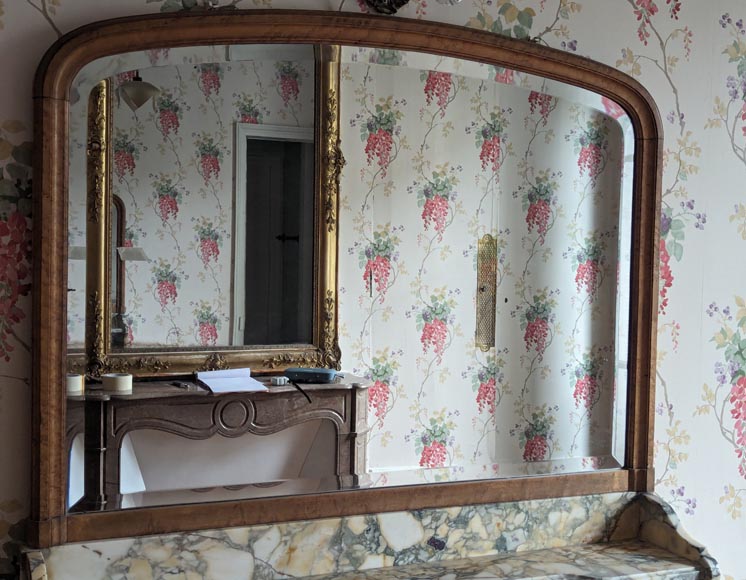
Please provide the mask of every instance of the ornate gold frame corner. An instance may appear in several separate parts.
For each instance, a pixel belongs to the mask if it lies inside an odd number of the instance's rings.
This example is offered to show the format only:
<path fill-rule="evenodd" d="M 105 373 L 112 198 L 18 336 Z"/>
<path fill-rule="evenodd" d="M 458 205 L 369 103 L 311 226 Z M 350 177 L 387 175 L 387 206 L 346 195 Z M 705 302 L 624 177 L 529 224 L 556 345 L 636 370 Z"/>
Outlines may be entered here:
<path fill-rule="evenodd" d="M 274 345 L 240 349 L 211 350 L 191 348 L 113 351 L 109 340 L 111 325 L 110 291 L 111 211 L 112 198 L 110 169 L 112 132 L 111 121 L 112 90 L 109 80 L 103 80 L 92 89 L 89 99 L 87 149 L 87 235 L 85 355 L 69 353 L 67 363 L 68 372 L 83 372 L 93 379 L 110 372 L 127 372 L 140 377 L 186 374 L 200 370 L 216 370 L 238 366 L 249 366 L 257 372 L 271 372 L 292 366 L 340 368 L 341 355 L 338 333 L 338 242 L 339 180 L 345 161 L 341 150 L 339 122 L 340 45 L 316 45 L 315 88 L 314 275 L 313 288 L 313 343 L 308 345 Z"/>

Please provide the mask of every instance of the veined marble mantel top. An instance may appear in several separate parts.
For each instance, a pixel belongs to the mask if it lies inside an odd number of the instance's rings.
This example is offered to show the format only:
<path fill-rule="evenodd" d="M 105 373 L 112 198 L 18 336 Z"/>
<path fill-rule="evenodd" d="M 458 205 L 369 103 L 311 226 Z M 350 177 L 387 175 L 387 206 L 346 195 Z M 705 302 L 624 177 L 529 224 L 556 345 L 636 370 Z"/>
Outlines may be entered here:
<path fill-rule="evenodd" d="M 694 564 L 683 558 L 675 556 L 663 549 L 638 541 L 629 541 L 620 543 L 596 544 L 513 553 L 485 557 L 443 561 L 435 563 L 418 564 L 311 577 L 315 580 L 518 580 L 619 580 L 623 578 L 638 580 L 696 580 L 702 577 Z"/>
<path fill-rule="evenodd" d="M 26 554 L 27 575 L 34 580 L 94 580 L 223 579 L 266 580 L 277 578 L 324 578 L 329 580 L 425 578 L 443 580 L 487 579 L 534 580 L 708 580 L 720 577 L 716 561 L 682 531 L 673 509 L 653 494 L 616 493 L 589 496 L 421 510 L 206 531 L 65 545 Z"/>

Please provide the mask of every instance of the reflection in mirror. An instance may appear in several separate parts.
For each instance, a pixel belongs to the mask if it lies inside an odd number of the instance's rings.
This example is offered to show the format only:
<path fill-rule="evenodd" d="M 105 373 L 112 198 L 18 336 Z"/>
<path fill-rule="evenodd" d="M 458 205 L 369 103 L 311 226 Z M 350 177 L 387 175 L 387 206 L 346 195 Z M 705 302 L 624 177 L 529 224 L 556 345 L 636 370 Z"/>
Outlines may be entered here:
<path fill-rule="evenodd" d="M 233 268 L 233 345 L 310 343 L 312 339 L 312 288 L 314 195 L 313 186 L 314 135 L 312 127 L 304 128 L 238 123 L 236 127 L 236 160 L 235 247 L 244 249 L 236 252 Z"/>
<path fill-rule="evenodd" d="M 111 313 L 121 327 L 112 326 L 113 348 L 192 347 L 312 342 L 310 312 L 305 313 L 302 332 L 288 327 L 298 305 L 311 305 L 313 201 L 314 51 L 310 45 L 272 48 L 243 46 L 228 48 L 219 62 L 175 64 L 168 54 L 158 59 L 157 66 L 138 69 L 139 76 L 159 89 L 151 104 L 134 111 L 123 102 L 117 87 L 130 80 L 136 71 L 119 72 L 113 79 L 114 98 L 110 132 L 113 138 L 112 194 L 122 200 L 125 214 L 125 247 L 141 249 L 148 259 L 124 262 L 124 284 L 121 308 Z M 252 134 L 245 126 L 278 127 L 275 133 Z M 302 142 L 281 130 L 286 128 L 301 129 Z M 233 145 L 241 134 L 245 138 L 233 155 Z M 298 208 L 294 215 L 286 215 L 287 208 Z M 112 280 L 118 264 L 111 262 Z M 303 225 L 303 239 L 296 239 Z M 127 339 L 116 339 L 119 332 Z"/>
<path fill-rule="evenodd" d="M 369 392 L 371 416 L 369 463 L 375 485 L 409 479 L 414 468 L 425 481 L 498 477 L 613 468 L 623 465 L 631 183 L 624 178 L 623 161 L 633 152 L 631 124 L 618 106 L 586 91 L 515 71 L 417 53 L 348 48 L 342 53 L 342 146 L 348 162 L 341 187 L 345 207 L 340 238 L 341 273 L 344 364 L 375 381 Z M 496 239 L 495 344 L 486 352 L 476 343 L 478 279 L 478 243 L 487 233 Z"/>
<path fill-rule="evenodd" d="M 199 387 L 136 385 L 134 393 L 107 403 L 169 418 L 172 423 L 136 428 L 122 440 L 120 481 L 143 481 L 107 508 L 207 500 L 193 487 L 206 488 L 218 499 L 288 494 L 367 485 L 381 486 L 613 469 L 624 465 L 634 133 L 623 110 L 608 99 L 568 85 L 503 68 L 420 53 L 343 46 L 339 93 L 341 145 L 347 163 L 340 184 L 339 237 L 339 322 L 344 368 L 361 380 L 312 393 L 312 404 L 342 396 L 360 424 L 336 424 L 337 436 L 356 437 L 360 452 L 334 474 L 303 471 L 310 465 L 329 461 L 310 454 L 308 434 L 287 423 L 271 436 L 303 455 L 257 481 L 239 466 L 270 441 L 268 434 L 242 434 L 235 449 L 214 430 L 198 442 L 161 431 L 187 432 L 199 416 L 185 412 Z M 124 265 L 110 271 L 111 284 L 124 282 L 117 319 L 111 319 L 112 346 L 132 350 L 169 346 L 207 347 L 308 341 L 313 281 L 310 277 L 313 197 L 306 194 L 311 173 L 313 53 L 307 46 L 282 49 L 312 55 L 285 59 L 257 47 L 156 50 L 151 68 L 137 55 L 106 60 L 103 76 L 87 70 L 87 85 L 134 69 L 161 92 L 136 112 L 113 99 L 113 190 L 124 202 L 116 211 L 125 236 L 115 255 Z M 296 391 L 271 391 L 231 399 L 207 394 L 219 417 L 238 423 L 248 403 L 297 396 L 292 405 L 306 404 Z M 230 475 L 203 480 L 206 462 L 218 462 L 209 470 Z M 178 473 L 179 484 L 170 488 L 163 474 Z M 345 452 L 313 443 L 314 453 Z M 125 257 L 135 248 L 143 251 L 139 260 Z M 71 347 L 77 325 L 70 318 Z M 478 252 L 482 240 L 493 249 Z M 70 125 L 85 128 L 84 117 Z"/>

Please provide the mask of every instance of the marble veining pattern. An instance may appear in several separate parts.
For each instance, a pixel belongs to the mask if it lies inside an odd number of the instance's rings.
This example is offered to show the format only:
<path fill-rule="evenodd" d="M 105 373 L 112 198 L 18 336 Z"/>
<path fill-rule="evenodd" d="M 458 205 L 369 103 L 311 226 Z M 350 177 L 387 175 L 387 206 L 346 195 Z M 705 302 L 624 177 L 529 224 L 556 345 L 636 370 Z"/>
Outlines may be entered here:
<path fill-rule="evenodd" d="M 49 580 L 92 580 L 223 579 L 266 580 L 277 578 L 369 578 L 517 578 L 525 572 L 529 578 L 576 578 L 582 566 L 583 578 L 632 578 L 643 580 L 707 580 L 718 577 L 717 564 L 704 549 L 685 536 L 671 507 L 650 494 L 623 493 L 422 510 L 277 524 L 66 545 L 44 551 Z M 539 567 L 549 553 L 558 556 L 555 569 L 543 570 Z M 645 552 L 632 552 L 624 545 L 639 538 L 645 542 Z M 489 571 L 475 569 L 485 562 L 462 561 L 490 557 Z M 607 575 L 588 576 L 588 564 Z M 657 569 L 653 564 L 661 553 L 666 556 Z M 372 570 L 386 567 L 386 572 Z"/>
<path fill-rule="evenodd" d="M 314 580 L 382 580 L 386 579 L 417 580 L 561 580 L 577 580 L 633 578 L 637 580 L 696 580 L 700 577 L 695 566 L 683 558 L 673 556 L 665 550 L 636 541 L 615 544 L 601 544 L 567 548 L 559 548 L 478 558 L 446 561 L 437 563 L 408 565 L 401 567 L 314 577 Z"/>
<path fill-rule="evenodd" d="M 287 523 L 231 529 L 65 545 L 46 550 L 47 569 L 54 571 L 53 580 L 64 580 L 85 577 L 90 579 L 163 578 L 178 571 L 185 578 L 292 578 L 497 554 L 608 541 L 620 512 L 635 498 L 631 492 L 566 498 L 479 505 Z"/>

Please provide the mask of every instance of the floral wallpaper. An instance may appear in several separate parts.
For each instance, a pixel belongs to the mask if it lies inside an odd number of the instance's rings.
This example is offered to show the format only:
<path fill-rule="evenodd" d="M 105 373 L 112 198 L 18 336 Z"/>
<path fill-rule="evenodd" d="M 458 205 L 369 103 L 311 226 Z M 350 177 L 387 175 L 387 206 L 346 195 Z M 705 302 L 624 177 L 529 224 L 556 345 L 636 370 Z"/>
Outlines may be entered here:
<path fill-rule="evenodd" d="M 272 60 L 258 53 L 256 59 L 226 61 L 225 47 L 213 47 L 199 51 L 169 50 L 145 51 L 150 67 L 138 69 L 142 80 L 155 84 L 161 91 L 151 102 L 133 112 L 117 94 L 118 85 L 134 77 L 136 70 L 126 70 L 112 76 L 113 103 L 112 107 L 113 153 L 112 194 L 121 198 L 125 213 L 124 247 L 142 248 L 148 261 L 125 261 L 123 316 L 127 347 L 142 347 L 150 345 L 189 346 L 231 345 L 231 295 L 233 250 L 234 158 L 235 122 L 313 128 L 313 52 L 305 51 L 311 60 Z M 75 147 L 75 172 L 71 172 L 71 190 L 84 191 L 85 173 L 83 122 L 85 99 L 81 98 L 71 114 L 76 131 L 71 139 Z M 83 342 L 84 302 L 76 291 L 75 307 L 68 316 L 71 344 Z M 76 200 L 74 219 L 70 219 L 71 241 L 85 226 L 84 200 Z M 100 78 L 92 72 L 83 72 L 77 85 L 81 94 L 86 94 L 90 80 Z M 143 54 L 131 54 L 115 63 L 116 70 L 126 69 Z M 109 57 L 88 69 L 103 70 L 112 65 Z M 237 53 L 244 59 L 251 53 L 251 47 L 242 47 Z M 81 262 L 70 260 L 77 273 Z"/>
<path fill-rule="evenodd" d="M 343 365 L 375 380 L 369 394 L 372 433 L 368 453 L 372 473 L 395 469 L 450 468 L 423 472 L 425 480 L 499 476 L 615 466 L 613 434 L 616 335 L 616 273 L 628 270 L 628 263 L 617 264 L 621 173 L 625 148 L 623 128 L 605 109 L 599 96 L 594 101 L 601 110 L 576 102 L 586 96 L 555 97 L 555 84 L 512 71 L 402 51 L 343 50 L 341 128 L 342 147 L 348 163 L 341 184 L 340 319 L 343 323 Z M 499 245 L 497 335 L 495 348 L 483 353 L 474 343 L 477 284 L 476 242 L 487 232 L 496 237 Z M 383 472 L 374 482 L 383 485 L 390 476 Z"/>
<path fill-rule="evenodd" d="M 746 486 L 742 463 L 744 449 L 742 415 L 744 359 L 744 272 L 739 260 L 746 242 L 746 202 L 741 184 L 746 170 L 744 125 L 746 36 L 743 31 L 746 8 L 737 0 L 698 2 L 691 0 L 467 0 L 454 6 L 416 0 L 403 10 L 401 15 L 467 26 L 511 36 L 530 36 L 541 43 L 587 56 L 634 75 L 651 93 L 664 118 L 665 140 L 661 242 L 661 313 L 658 329 L 656 456 L 656 490 L 677 508 L 689 533 L 710 547 L 730 578 L 746 579 L 741 547 L 746 537 L 743 504 Z M 123 0 L 101 3 L 90 0 L 3 0 L 0 4 L 0 38 L 3 69 L 11 89 L 0 93 L 0 159 L 2 198 L 0 213 L 0 250 L 5 257 L 1 271 L 4 309 L 0 318 L 0 344 L 3 359 L 0 386 L 0 458 L 4 469 L 0 482 L 0 531 L 10 537 L 18 536 L 28 509 L 29 472 L 30 280 L 30 142 L 32 134 L 31 82 L 34 70 L 44 51 L 60 34 L 97 19 L 195 7 L 201 0 Z M 351 0 L 220 0 L 219 4 L 251 9 L 257 7 L 361 10 L 361 5 Z M 395 376 L 400 370 L 395 351 L 374 352 L 369 365 L 380 376 Z M 433 294 L 442 314 L 452 296 Z M 483 408 L 491 406 L 490 396 L 482 396 Z M 427 231 L 432 236 L 438 221 L 432 220 Z M 362 283 L 365 263 L 355 273 Z M 1 570 L 10 571 L 10 562 L 4 559 Z M 429 345 L 427 354 L 438 356 Z"/>

